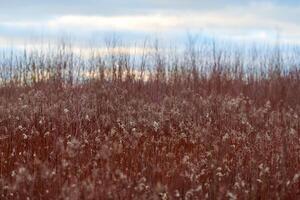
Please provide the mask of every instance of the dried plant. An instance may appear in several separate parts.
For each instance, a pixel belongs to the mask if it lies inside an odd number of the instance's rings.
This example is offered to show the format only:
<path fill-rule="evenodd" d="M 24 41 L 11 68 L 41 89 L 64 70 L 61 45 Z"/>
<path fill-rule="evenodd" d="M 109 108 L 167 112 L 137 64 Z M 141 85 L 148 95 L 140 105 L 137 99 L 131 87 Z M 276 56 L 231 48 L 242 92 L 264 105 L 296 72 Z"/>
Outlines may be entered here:
<path fill-rule="evenodd" d="M 95 50 L 89 58 L 76 54 L 65 46 L 56 51 L 42 52 L 30 52 L 14 55 L 14 52 L 1 58 L 0 121 L 0 199 L 300 199 L 300 91 L 299 54 L 295 51 L 285 57 L 281 54 L 252 50 L 248 56 L 234 49 L 224 49 L 204 44 L 196 45 L 192 39 L 184 52 L 160 50 L 157 44 L 153 51 L 145 51 L 151 48 L 145 43 L 142 55 L 132 55 L 120 50 L 115 41 L 107 42 L 107 47 L 112 54 L 100 54 Z"/>

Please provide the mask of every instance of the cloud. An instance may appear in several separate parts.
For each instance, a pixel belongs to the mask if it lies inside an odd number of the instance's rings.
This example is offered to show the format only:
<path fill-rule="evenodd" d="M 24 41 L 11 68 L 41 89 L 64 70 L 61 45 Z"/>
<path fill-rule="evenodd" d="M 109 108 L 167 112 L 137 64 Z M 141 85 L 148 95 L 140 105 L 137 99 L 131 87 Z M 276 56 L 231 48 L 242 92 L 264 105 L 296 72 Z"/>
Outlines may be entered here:
<path fill-rule="evenodd" d="M 163 34 L 174 35 L 188 31 L 197 32 L 204 32 L 213 36 L 223 38 L 229 38 L 239 40 L 276 40 L 278 33 L 283 41 L 296 42 L 300 42 L 300 5 L 295 1 L 287 1 L 284 5 L 278 1 L 259 2 L 255 1 L 217 0 L 218 1 L 189 0 L 183 1 L 177 0 L 171 1 L 163 0 L 147 0 L 142 2 L 135 0 L 128 1 L 112 0 L 108 3 L 106 2 L 93 0 L 85 1 L 82 0 L 64 1 L 59 5 L 57 0 L 51 1 L 46 1 L 28 0 L 26 5 L 23 1 L 13 0 L 8 3 L 4 3 L 0 10 L 6 13 L 8 8 L 15 6 L 16 10 L 21 10 L 23 5 L 25 11 L 19 12 L 44 12 L 47 17 L 31 18 L 17 19 L 12 17 L 0 20 L 0 34 L 13 35 L 21 36 L 30 33 L 34 35 L 42 32 L 47 36 L 55 37 L 58 33 L 65 32 L 78 36 L 85 37 L 96 33 L 107 32 L 118 32 L 128 34 L 136 33 L 141 35 L 159 33 Z"/>
<path fill-rule="evenodd" d="M 204 0 L 144 0 L 112 0 L 108 1 L 100 0 L 43 0 L 44 1 L 38 0 L 0 0 L 0 15 L 2 19 L 9 19 L 14 18 L 19 20 L 26 19 L 34 19 L 38 17 L 39 19 L 43 18 L 47 18 L 55 16 L 68 15 L 99 15 L 103 16 L 145 14 L 151 13 L 155 11 L 166 12 L 171 12 L 176 11 L 180 12 L 185 11 L 195 11 L 199 12 L 204 11 L 211 11 L 228 7 L 237 6 L 242 6 L 246 7 L 250 4 L 257 1 L 251 0 L 216 0 L 212 1 Z M 285 0 L 283 5 L 299 5 L 296 0 Z M 283 1 L 275 0 L 267 1 L 277 5 L 281 5 Z"/>
<path fill-rule="evenodd" d="M 187 1 L 173 0 L 172 2 L 164 0 L 142 0 L 144 1 L 136 0 L 130 0 L 126 1 L 120 0 L 112 0 L 108 1 L 100 0 L 66 0 L 62 1 L 58 0 L 46 0 L 42 1 L 38 0 L 12 0 L 8 1 L 4 0 L 1 0 L 1 11 L 4 11 L 9 8 L 13 12 L 15 10 L 22 10 L 25 12 L 33 10 L 37 12 L 41 10 L 45 11 L 47 9 L 48 13 L 55 12 L 63 12 L 70 14 L 76 14 L 72 12 L 76 12 L 86 12 L 86 10 L 93 12 L 98 11 L 105 11 L 105 9 L 110 8 L 110 12 L 114 10 L 121 10 L 127 11 L 140 8 L 153 9 L 161 8 L 176 9 L 183 6 L 188 7 L 202 6 L 223 4 L 225 2 L 233 2 L 231 1 L 215 0 L 214 3 L 208 1 L 198 0 L 185 0 Z"/>
<path fill-rule="evenodd" d="M 159 30 L 169 30 L 178 26 L 181 25 L 181 21 L 178 17 L 174 16 L 151 15 L 123 16 L 82 16 L 76 15 L 78 16 L 67 15 L 51 20 L 47 22 L 49 28 L 56 29 L 62 29 L 63 27 L 67 27 L 75 30 L 81 28 L 87 30 L 114 30 L 119 31 L 117 30 L 136 31 L 143 31 L 145 32 Z"/>

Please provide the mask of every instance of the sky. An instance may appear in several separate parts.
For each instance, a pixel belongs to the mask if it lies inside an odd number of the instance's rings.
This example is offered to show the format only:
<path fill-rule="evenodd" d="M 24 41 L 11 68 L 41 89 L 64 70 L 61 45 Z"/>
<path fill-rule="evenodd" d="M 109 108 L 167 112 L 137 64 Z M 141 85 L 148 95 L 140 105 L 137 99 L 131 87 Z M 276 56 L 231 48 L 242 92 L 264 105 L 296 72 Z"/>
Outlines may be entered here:
<path fill-rule="evenodd" d="M 248 41 L 265 42 L 274 42 L 279 40 L 284 43 L 300 44 L 300 0 L 287 0 L 283 1 L 277 0 L 260 1 L 246 0 L 161 0 L 111 0 L 107 1 L 97 0 L 0 0 L 0 45 L 14 45 L 33 44 L 42 41 L 51 41 L 61 37 L 70 38 L 77 41 L 96 41 L 113 34 L 127 41 L 135 41 L 142 40 L 148 37 L 156 37 L 169 40 L 184 40 L 187 34 L 199 34 L 207 37 L 240 42 Z"/>

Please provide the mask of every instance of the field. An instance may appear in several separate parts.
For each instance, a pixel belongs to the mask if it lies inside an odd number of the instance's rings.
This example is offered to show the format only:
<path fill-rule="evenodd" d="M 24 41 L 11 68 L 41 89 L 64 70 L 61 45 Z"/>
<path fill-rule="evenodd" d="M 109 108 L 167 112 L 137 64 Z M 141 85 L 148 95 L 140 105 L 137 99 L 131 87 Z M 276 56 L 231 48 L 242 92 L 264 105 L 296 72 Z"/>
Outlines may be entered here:
<path fill-rule="evenodd" d="M 184 53 L 164 53 L 155 46 L 153 51 L 145 51 L 135 59 L 124 51 L 112 51 L 104 56 L 93 54 L 88 58 L 79 57 L 62 47 L 53 54 L 37 52 L 4 55 L 1 59 L 0 121 L 0 199 L 200 199 L 300 199 L 300 74 L 299 51 L 285 56 L 280 49 L 272 49 L 271 53 L 251 51 L 251 56 L 243 56 L 237 52 L 216 48 L 214 43 L 211 48 L 200 49 L 190 44 Z"/>

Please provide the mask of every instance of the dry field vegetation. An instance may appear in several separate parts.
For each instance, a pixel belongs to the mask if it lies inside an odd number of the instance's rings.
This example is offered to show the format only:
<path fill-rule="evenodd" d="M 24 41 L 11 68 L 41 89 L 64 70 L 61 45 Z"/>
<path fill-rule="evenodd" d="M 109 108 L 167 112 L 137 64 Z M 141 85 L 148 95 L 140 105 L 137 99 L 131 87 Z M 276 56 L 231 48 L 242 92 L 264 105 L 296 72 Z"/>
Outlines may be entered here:
<path fill-rule="evenodd" d="M 280 48 L 269 49 L 261 51 L 254 48 L 243 54 L 240 50 L 217 48 L 217 44 L 207 45 L 194 45 L 190 42 L 184 52 L 178 53 L 175 49 L 166 52 L 153 45 L 153 50 L 134 55 L 121 51 L 112 51 L 108 54 L 101 55 L 91 51 L 89 58 L 68 51 L 63 47 L 51 52 L 33 51 L 20 54 L 15 52 L 1 55 L 0 76 L 1 85 L 0 92 L 0 199 L 201 199 L 300 199 L 300 51 L 294 49 L 286 56 Z M 112 43 L 107 43 L 109 48 L 118 48 Z"/>

